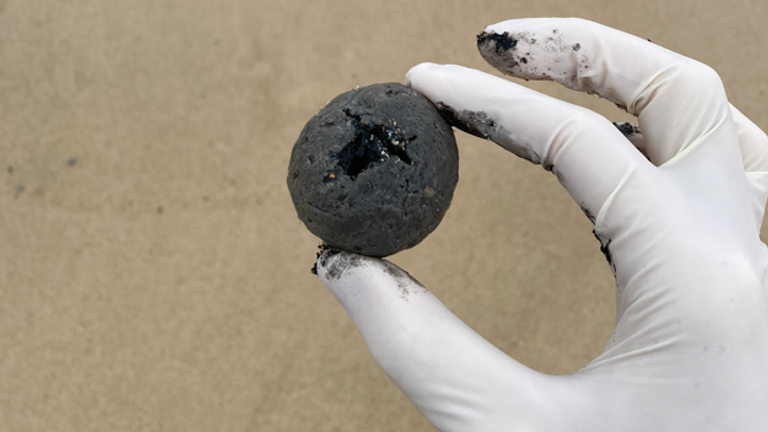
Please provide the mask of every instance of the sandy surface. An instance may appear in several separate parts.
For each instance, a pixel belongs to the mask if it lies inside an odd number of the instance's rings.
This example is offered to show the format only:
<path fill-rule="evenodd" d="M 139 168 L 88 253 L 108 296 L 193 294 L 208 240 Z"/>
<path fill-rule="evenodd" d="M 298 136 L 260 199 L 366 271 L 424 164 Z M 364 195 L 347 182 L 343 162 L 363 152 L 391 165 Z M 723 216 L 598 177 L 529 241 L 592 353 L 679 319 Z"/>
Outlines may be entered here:
<path fill-rule="evenodd" d="M 475 50 L 474 37 L 485 25 L 516 16 L 581 16 L 623 29 L 710 64 L 721 73 L 732 102 L 760 126 L 767 128 L 768 6 L 759 0 L 717 1 L 711 0 L 430 1 L 98 0 L 0 0 L 0 431 L 428 431 L 433 429 L 375 365 L 347 315 L 310 272 L 317 243 L 295 216 L 285 183 L 290 149 L 307 119 L 332 97 L 357 85 L 402 80 L 407 69 L 422 61 L 457 63 L 490 71 Z M 461 178 L 452 207 L 438 230 L 417 248 L 393 257 L 481 334 L 527 365 L 548 373 L 572 373 L 599 353 L 610 334 L 614 317 L 613 280 L 586 218 L 550 174 L 479 139 L 460 134 Z M 591 108 L 615 120 L 629 120 L 609 103 L 546 83 L 528 83 L 533 88 Z"/>

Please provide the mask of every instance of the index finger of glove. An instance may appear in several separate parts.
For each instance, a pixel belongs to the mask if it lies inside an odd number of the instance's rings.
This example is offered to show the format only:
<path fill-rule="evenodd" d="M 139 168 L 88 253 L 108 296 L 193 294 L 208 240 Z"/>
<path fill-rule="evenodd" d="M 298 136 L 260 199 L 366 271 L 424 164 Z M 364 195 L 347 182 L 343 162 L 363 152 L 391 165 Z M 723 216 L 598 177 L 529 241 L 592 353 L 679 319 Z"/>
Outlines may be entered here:
<path fill-rule="evenodd" d="M 407 75 L 409 85 L 427 97 L 461 128 L 485 137 L 517 155 L 535 163 L 539 163 L 556 174 L 560 182 L 593 222 L 609 196 L 619 189 L 627 179 L 636 176 L 651 177 L 653 167 L 624 137 L 614 125 L 601 116 L 584 108 L 569 104 L 500 78 L 476 70 L 453 65 L 440 65 L 424 63 L 413 67 Z"/>
<path fill-rule="evenodd" d="M 586 20 L 572 18 L 558 19 L 537 19 L 510 20 L 489 26 L 478 38 L 478 48 L 482 56 L 493 66 L 507 74 L 526 79 L 553 80 L 571 89 L 597 94 L 638 116 L 639 124 L 647 145 L 646 151 L 650 160 L 658 167 L 682 152 L 728 119 L 729 105 L 720 77 L 710 67 L 633 35 Z"/>

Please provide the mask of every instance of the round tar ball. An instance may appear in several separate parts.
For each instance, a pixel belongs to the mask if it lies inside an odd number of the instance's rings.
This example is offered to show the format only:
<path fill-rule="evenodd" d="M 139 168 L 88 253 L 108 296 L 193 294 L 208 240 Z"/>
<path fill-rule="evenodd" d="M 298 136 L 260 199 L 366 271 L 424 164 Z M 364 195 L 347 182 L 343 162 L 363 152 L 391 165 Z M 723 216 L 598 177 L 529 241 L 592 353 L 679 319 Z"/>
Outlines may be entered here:
<path fill-rule="evenodd" d="M 305 126 L 292 150 L 288 176 L 288 187 L 299 218 L 309 230 L 330 246 L 370 256 L 383 257 L 414 246 L 419 243 L 438 226 L 450 205 L 458 179 L 458 150 L 452 129 L 430 102 L 416 91 L 397 83 L 385 83 L 359 88 L 339 95 L 313 116 Z"/>

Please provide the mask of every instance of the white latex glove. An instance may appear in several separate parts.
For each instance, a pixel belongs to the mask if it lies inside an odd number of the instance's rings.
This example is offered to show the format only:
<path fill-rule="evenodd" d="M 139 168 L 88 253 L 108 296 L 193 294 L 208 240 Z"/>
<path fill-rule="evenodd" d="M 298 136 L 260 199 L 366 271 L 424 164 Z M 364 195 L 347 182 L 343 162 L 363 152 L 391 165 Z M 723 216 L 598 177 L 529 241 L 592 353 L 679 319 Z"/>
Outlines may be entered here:
<path fill-rule="evenodd" d="M 602 354 L 580 371 L 568 376 L 548 376 L 527 368 L 501 352 L 455 317 L 438 299 L 400 269 L 385 261 L 337 251 L 325 251 L 318 260 L 318 276 L 349 313 L 378 364 L 429 420 L 441 431 L 584 431 L 637 432 L 768 431 L 768 252 L 758 236 L 768 189 L 768 137 L 728 103 L 720 78 L 711 68 L 639 38 L 580 19 L 527 19 L 507 21 L 488 27 L 478 43 L 483 57 L 506 74 L 524 78 L 554 80 L 574 90 L 594 92 L 638 115 L 639 132 L 626 137 L 613 124 L 597 114 L 478 71 L 456 66 L 418 65 L 408 73 L 408 84 L 454 116 L 463 129 L 479 132 L 510 151 L 552 170 L 573 198 L 595 222 L 595 230 L 617 279 L 617 327 Z"/>

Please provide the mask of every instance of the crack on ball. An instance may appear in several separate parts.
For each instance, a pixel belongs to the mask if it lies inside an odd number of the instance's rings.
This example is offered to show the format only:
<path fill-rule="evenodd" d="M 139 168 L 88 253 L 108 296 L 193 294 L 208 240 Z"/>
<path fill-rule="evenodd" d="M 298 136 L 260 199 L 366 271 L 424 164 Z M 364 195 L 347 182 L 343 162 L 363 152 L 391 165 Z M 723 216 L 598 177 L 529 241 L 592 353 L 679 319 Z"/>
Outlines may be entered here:
<path fill-rule="evenodd" d="M 406 150 L 406 145 L 415 140 L 416 136 L 405 138 L 400 129 L 396 127 L 396 122 L 391 121 L 387 126 L 381 123 L 375 124 L 362 120 L 361 116 L 353 114 L 348 108 L 343 111 L 351 120 L 356 130 L 355 138 L 343 148 L 337 155 L 339 165 L 349 177 L 353 180 L 362 172 L 370 168 L 371 166 L 393 157 L 409 165 L 414 164 Z"/>
<path fill-rule="evenodd" d="M 501 51 L 507 51 L 517 45 L 517 40 L 510 37 L 509 32 L 505 32 L 501 34 L 493 32 L 485 32 L 485 31 L 478 35 L 477 36 L 477 44 L 479 45 L 483 44 L 487 42 L 491 42 L 495 43 L 495 52 L 498 53 Z"/>

